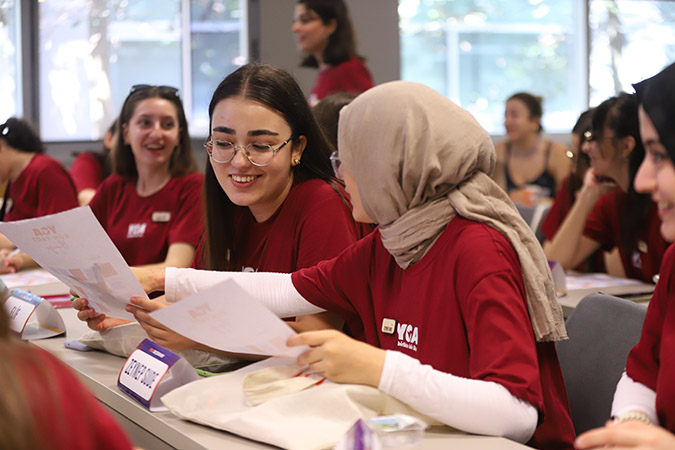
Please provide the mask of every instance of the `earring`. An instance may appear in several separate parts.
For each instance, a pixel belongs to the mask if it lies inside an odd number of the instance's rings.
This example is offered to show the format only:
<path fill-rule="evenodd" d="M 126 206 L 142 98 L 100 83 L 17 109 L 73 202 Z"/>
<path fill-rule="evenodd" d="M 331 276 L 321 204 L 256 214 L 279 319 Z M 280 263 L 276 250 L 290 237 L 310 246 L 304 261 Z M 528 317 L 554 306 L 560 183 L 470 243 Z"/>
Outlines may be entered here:
<path fill-rule="evenodd" d="M 300 164 L 301 163 L 300 159 L 297 159 L 297 158 L 293 160 L 294 165 L 296 166 Z"/>

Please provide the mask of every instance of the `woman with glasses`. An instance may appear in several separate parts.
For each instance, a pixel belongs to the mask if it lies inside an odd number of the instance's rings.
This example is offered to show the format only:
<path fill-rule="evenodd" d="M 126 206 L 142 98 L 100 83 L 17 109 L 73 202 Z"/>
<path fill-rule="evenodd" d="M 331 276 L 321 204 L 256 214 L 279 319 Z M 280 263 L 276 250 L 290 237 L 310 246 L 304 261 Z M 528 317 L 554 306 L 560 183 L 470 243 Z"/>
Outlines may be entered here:
<path fill-rule="evenodd" d="M 298 50 L 305 55 L 301 66 L 320 69 L 308 102 L 313 106 L 329 94 L 339 92 L 360 93 L 372 87 L 373 83 L 372 77 L 361 57 L 357 55 L 354 32 L 347 8 L 343 0 L 298 0 L 295 8 L 293 25 L 291 29 L 296 38 Z"/>
<path fill-rule="evenodd" d="M 291 338 L 287 344 L 311 346 L 297 361 L 333 381 L 374 386 L 438 421 L 470 433 L 503 436 L 544 449 L 572 449 L 574 434 L 554 343 L 565 336 L 563 317 L 555 298 L 550 270 L 537 240 L 501 188 L 488 177 L 496 162 L 490 137 L 470 115 L 443 96 L 422 84 L 398 81 L 378 86 L 360 95 L 341 111 L 339 126 L 339 157 L 333 158 L 352 200 L 354 220 L 378 224 L 378 228 L 334 258 L 291 274 L 227 274 L 170 268 L 166 273 L 167 300 L 180 299 L 229 277 L 281 316 L 326 310 L 338 313 L 347 323 L 353 338 L 334 330 L 307 331 Z M 143 320 L 158 325 L 146 312 L 163 306 L 135 297 L 127 308 Z"/>
<path fill-rule="evenodd" d="M 511 96 L 506 103 L 504 122 L 508 140 L 495 146 L 499 164 L 493 178 L 507 191 L 514 202 L 529 206 L 542 202 L 552 202 L 562 183 L 569 173 L 571 164 L 567 149 L 564 145 L 541 138 L 543 128 L 541 124 L 543 113 L 541 98 L 525 92 L 520 92 Z"/>
<path fill-rule="evenodd" d="M 114 141 L 111 156 L 113 173 L 100 186 L 90 204 L 92 210 L 128 264 L 134 266 L 158 266 L 190 267 L 203 229 L 201 202 L 202 175 L 197 172 L 188 131 L 188 126 L 182 103 L 175 88 L 163 86 L 137 85 L 132 88 L 123 105 L 118 121 L 118 132 Z"/>
<path fill-rule="evenodd" d="M 205 173 L 204 189 L 205 209 L 205 232 L 192 267 L 217 271 L 289 273 L 336 256 L 368 232 L 370 227 L 354 224 L 344 187 L 334 177 L 328 156 L 330 146 L 318 126 L 300 88 L 291 75 L 280 69 L 271 66 L 248 64 L 228 75 L 215 90 L 209 108 L 211 133 L 205 145 L 209 158 Z M 308 317 L 298 317 L 293 325 L 296 329 L 341 328 L 342 322 L 332 314 L 321 314 Z M 175 349 L 193 348 L 194 344 L 171 332 L 158 337 L 157 331 L 141 320 L 149 334 L 159 344 Z M 136 271 L 147 291 L 164 290 L 164 271 Z M 98 329 L 112 323 L 86 307 L 86 301 L 78 300 L 75 307 L 82 310 L 78 317 L 88 321 L 91 328 Z"/>
<path fill-rule="evenodd" d="M 675 248 L 671 245 L 663 259 L 660 278 L 648 308 L 640 340 L 628 355 L 626 370 L 617 386 L 611 412 L 613 419 L 605 426 L 580 435 L 576 442 L 577 449 L 609 448 L 656 450 L 675 450 L 675 357 L 675 323 L 673 319 L 675 312 Z M 646 155 L 636 175 L 635 184 L 636 190 L 650 194 L 662 218 L 660 233 L 669 242 L 675 241 L 675 215 L 673 210 L 675 203 L 675 130 L 672 125 L 675 114 L 675 63 L 671 65 L 655 76 L 634 85 L 640 104 L 640 132 L 646 151 Z"/>
<path fill-rule="evenodd" d="M 647 195 L 636 192 L 633 179 L 645 154 L 639 133 L 637 97 L 633 94 L 622 93 L 605 101 L 598 106 L 593 114 L 591 131 L 586 133 L 586 139 L 590 142 L 582 148 L 590 156 L 591 168 L 586 173 L 575 203 L 545 252 L 549 260 L 558 261 L 566 270 L 575 267 L 599 248 L 608 252 L 617 246 L 622 263 L 621 272 L 612 274 L 650 282 L 658 272 L 667 244 L 658 231 L 661 224 L 656 207 Z"/>
<path fill-rule="evenodd" d="M 28 121 L 16 118 L 10 118 L 0 126 L 0 184 L 8 182 L 0 208 L 0 221 L 13 221 L 38 217 L 64 211 L 78 206 L 75 189 L 70 177 L 61 164 L 44 153 L 44 147 L 37 133 Z M 33 260 L 23 253 L 14 253 L 15 245 L 0 232 L 0 273 L 13 272 L 34 265 Z"/>

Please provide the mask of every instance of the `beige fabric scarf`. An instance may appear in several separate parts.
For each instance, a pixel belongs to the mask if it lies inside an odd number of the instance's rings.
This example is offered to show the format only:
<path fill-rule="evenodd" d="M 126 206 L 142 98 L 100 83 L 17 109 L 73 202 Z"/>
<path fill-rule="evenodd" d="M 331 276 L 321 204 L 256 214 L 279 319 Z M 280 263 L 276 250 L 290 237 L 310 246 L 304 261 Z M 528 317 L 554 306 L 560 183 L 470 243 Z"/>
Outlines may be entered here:
<path fill-rule="evenodd" d="M 455 215 L 485 223 L 502 233 L 512 245 L 520 261 L 526 292 L 528 309 L 535 336 L 538 341 L 555 341 L 567 338 L 562 311 L 555 296 L 551 272 L 541 246 L 506 194 L 489 176 L 494 169 L 496 156 L 490 137 L 469 113 L 430 88 L 416 83 L 396 81 L 378 86 L 362 94 L 341 111 L 338 133 L 340 159 L 357 183 L 360 198 L 366 213 L 379 224 L 383 245 L 393 256 L 399 266 L 405 269 L 423 257 Z"/>

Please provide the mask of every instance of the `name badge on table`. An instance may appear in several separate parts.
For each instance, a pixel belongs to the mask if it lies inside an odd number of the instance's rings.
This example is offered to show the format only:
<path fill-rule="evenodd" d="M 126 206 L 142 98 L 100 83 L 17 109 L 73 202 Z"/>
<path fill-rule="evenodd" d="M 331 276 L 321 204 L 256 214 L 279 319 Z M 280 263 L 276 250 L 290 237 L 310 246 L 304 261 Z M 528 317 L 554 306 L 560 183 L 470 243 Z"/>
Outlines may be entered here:
<path fill-rule="evenodd" d="M 195 370 L 185 359 L 165 348 L 156 344 L 148 339 L 144 339 L 129 357 L 120 372 L 118 379 L 118 387 L 128 395 L 143 405 L 151 411 L 164 411 L 168 410 L 161 401 L 161 397 L 172 390 L 199 378 Z"/>
<path fill-rule="evenodd" d="M 4 307 L 9 317 L 9 328 L 23 340 L 34 340 L 47 338 L 57 336 L 65 333 L 65 325 L 62 318 L 52 304 L 40 297 L 26 291 L 18 289 L 13 289 L 10 296 L 5 302 Z"/>
<path fill-rule="evenodd" d="M 169 221 L 171 217 L 171 213 L 168 211 L 156 211 L 152 213 L 152 222 L 157 222 L 164 223 L 169 222 Z"/>

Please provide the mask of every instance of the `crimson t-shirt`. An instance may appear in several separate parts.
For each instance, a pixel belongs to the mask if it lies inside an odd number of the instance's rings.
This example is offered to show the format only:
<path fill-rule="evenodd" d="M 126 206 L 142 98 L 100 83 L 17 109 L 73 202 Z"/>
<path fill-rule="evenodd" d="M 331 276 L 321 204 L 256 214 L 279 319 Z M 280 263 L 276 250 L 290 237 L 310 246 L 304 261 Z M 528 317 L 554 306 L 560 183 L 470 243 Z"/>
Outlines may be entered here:
<path fill-rule="evenodd" d="M 14 221 L 39 217 L 60 212 L 74 208 L 78 206 L 77 196 L 72 180 L 61 164 L 46 154 L 36 154 L 15 181 L 10 182 L 4 221 Z"/>
<path fill-rule="evenodd" d="M 310 267 L 321 261 L 334 257 L 370 231 L 369 227 L 354 222 L 350 208 L 330 184 L 320 179 L 300 179 L 296 178 L 287 197 L 277 211 L 266 221 L 258 223 L 247 207 L 235 207 L 234 248 L 231 270 L 289 273 L 305 267 Z M 193 263 L 193 268 L 203 268 L 200 258 L 201 244 Z M 345 197 L 346 193 L 341 186 L 335 186 Z"/>
<path fill-rule="evenodd" d="M 627 361 L 626 369 L 629 377 L 656 392 L 656 410 L 660 425 L 675 434 L 675 357 L 675 290 L 675 248 L 671 245 L 664 256 L 660 278 L 648 307 L 640 341 L 630 352 Z"/>
<path fill-rule="evenodd" d="M 201 196 L 203 175 L 199 173 L 191 173 L 186 175 L 175 176 L 158 192 L 147 197 L 140 197 L 136 190 L 136 179 L 126 180 L 116 174 L 111 175 L 101 184 L 89 206 L 115 245 L 129 265 L 140 265 L 164 262 L 169 246 L 174 243 L 186 243 L 196 247 L 203 231 Z"/>
<path fill-rule="evenodd" d="M 364 238 L 335 258 L 292 274 L 293 284 L 301 295 L 313 304 L 342 316 L 355 337 L 379 348 L 403 352 L 440 371 L 467 378 L 498 382 L 514 396 L 530 403 L 539 410 L 541 422 L 536 430 L 531 444 L 543 449 L 562 448 L 573 449 L 574 434 L 564 384 L 553 343 L 536 343 L 527 310 L 520 264 L 514 250 L 503 235 L 486 225 L 455 216 L 423 259 L 404 271 L 382 244 L 379 231 Z M 384 319 L 396 320 L 396 330 L 392 335 L 381 331 Z"/>
<path fill-rule="evenodd" d="M 638 248 L 630 256 L 618 245 L 620 241 L 620 223 L 619 218 L 631 212 L 625 211 L 626 193 L 620 190 L 603 196 L 599 199 L 586 222 L 583 234 L 589 238 L 599 243 L 604 251 L 611 251 L 615 246 L 619 246 L 619 252 L 627 278 L 637 279 L 651 284 L 654 275 L 658 273 L 668 244 L 663 238 L 660 232 L 661 221 L 658 215 L 656 205 L 650 201 L 649 209 L 643 227 L 637 235 Z"/>
<path fill-rule="evenodd" d="M 103 179 L 103 168 L 97 158 L 92 154 L 88 152 L 78 154 L 70 168 L 69 172 L 78 193 L 79 192 L 85 189 L 97 189 Z"/>
<path fill-rule="evenodd" d="M 357 94 L 361 93 L 373 87 L 373 82 L 372 77 L 368 69 L 363 62 L 355 56 L 352 56 L 350 60 L 341 63 L 336 66 L 330 66 L 322 70 L 318 73 L 315 85 L 310 94 L 309 102 L 312 106 L 325 97 L 332 93 L 345 92 Z"/>

